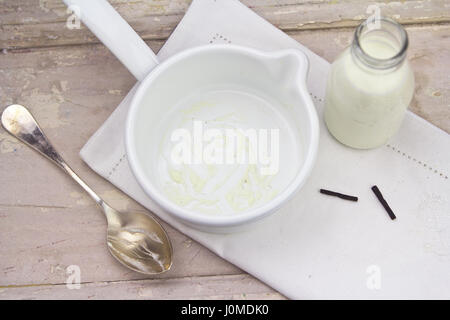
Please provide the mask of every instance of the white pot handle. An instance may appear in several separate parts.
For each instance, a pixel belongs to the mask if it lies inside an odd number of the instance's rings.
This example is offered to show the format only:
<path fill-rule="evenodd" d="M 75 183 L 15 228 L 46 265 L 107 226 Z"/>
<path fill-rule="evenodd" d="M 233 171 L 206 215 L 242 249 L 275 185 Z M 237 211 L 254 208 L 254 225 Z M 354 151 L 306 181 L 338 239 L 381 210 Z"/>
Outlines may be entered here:
<path fill-rule="evenodd" d="M 130 26 L 115 10 L 106 0 L 63 0 L 65 3 L 97 37 L 101 41 L 108 47 L 111 51 L 127 68 L 138 80 L 142 80 L 158 63 L 156 56 L 146 44 Z"/>

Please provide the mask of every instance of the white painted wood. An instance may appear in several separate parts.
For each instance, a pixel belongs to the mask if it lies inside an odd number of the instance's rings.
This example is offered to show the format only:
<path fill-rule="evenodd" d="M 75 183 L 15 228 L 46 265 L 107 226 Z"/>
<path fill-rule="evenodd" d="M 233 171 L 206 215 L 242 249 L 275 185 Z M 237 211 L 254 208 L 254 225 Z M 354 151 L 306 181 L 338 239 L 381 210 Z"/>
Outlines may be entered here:
<path fill-rule="evenodd" d="M 115 281 L 145 279 L 190 277 L 235 274 L 243 273 L 239 269 L 226 262 L 195 242 L 186 237 L 166 224 L 164 224 L 174 247 L 174 260 L 172 269 L 168 272 L 157 276 L 148 276 L 139 274 L 129 270 L 118 263 L 109 253 L 106 246 L 106 222 L 101 212 L 94 206 L 76 206 L 72 208 L 64 208 L 28 206 L 24 207 L 16 206 L 10 207 L 0 206 L 0 286 L 20 285 L 53 284 L 65 283 L 67 277 L 66 270 L 69 265 L 77 265 L 81 268 L 83 282 Z M 48 191 L 52 189 L 41 186 Z"/>
<path fill-rule="evenodd" d="M 68 289 L 66 284 L 50 286 L 35 286 L 8 288 L 0 288 L 0 299 L 90 299 L 94 300 L 101 299 L 137 299 L 141 300 L 146 299 L 150 300 L 165 299 L 275 299 L 285 299 L 284 297 L 250 276 L 246 275 L 233 275 L 229 276 L 195 277 L 193 278 L 189 277 L 172 279 L 110 282 L 82 283 L 79 289 Z"/>
<path fill-rule="evenodd" d="M 3 0 L 0 5 L 0 21 L 2 28 L 0 35 L 0 48 L 14 48 L 51 46 L 71 44 L 94 43 L 98 42 L 95 36 L 84 26 L 79 30 L 69 30 L 66 26 L 66 20 L 70 16 L 61 0 L 30 1 L 26 0 Z M 369 5 L 376 1 L 361 0 L 242 0 L 240 1 L 276 26 L 286 31 L 323 29 L 349 27 L 354 27 L 370 14 L 366 12 Z M 192 0 L 110 0 L 111 3 L 141 37 L 147 40 L 166 39 L 181 19 Z M 402 1 L 378 1 L 383 15 L 389 16 L 404 24 L 441 23 L 450 23 L 450 10 L 447 0 L 435 0 L 431 1 L 415 0 L 404 0 Z"/>

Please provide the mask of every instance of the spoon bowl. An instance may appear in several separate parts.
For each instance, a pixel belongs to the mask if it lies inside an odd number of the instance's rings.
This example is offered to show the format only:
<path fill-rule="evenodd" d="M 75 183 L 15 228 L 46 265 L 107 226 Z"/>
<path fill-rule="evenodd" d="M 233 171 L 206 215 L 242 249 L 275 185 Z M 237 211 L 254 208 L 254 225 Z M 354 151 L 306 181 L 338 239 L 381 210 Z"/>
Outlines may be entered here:
<path fill-rule="evenodd" d="M 138 212 L 129 212 L 119 213 L 110 207 L 106 209 L 108 222 L 107 237 L 107 245 L 110 252 L 117 260 L 127 267 L 137 272 L 149 274 L 153 274 L 162 273 L 170 269 L 172 262 L 172 249 L 169 238 L 161 225 L 154 220 L 150 220 L 148 216 L 144 213 Z M 118 217 L 121 221 L 116 221 Z"/>
<path fill-rule="evenodd" d="M 46 157 L 59 167 L 75 180 L 96 202 L 100 206 L 106 217 L 108 225 L 107 232 L 107 243 L 110 253 L 122 264 L 134 271 L 145 274 L 158 274 L 169 270 L 172 264 L 173 249 L 169 237 L 161 225 L 152 217 L 142 212 L 120 212 L 112 208 L 91 189 L 66 163 L 53 147 L 29 111 L 23 106 L 15 104 L 7 107 L 2 113 L 1 122 L 6 131 Z"/>

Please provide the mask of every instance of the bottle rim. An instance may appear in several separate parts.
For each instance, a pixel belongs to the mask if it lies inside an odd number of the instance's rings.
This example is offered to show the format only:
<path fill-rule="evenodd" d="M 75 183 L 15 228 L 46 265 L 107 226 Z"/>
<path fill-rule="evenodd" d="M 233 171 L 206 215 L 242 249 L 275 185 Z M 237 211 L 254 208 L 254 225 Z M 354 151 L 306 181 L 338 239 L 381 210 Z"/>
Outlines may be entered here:
<path fill-rule="evenodd" d="M 369 54 L 361 47 L 360 38 L 370 22 L 369 19 L 366 20 L 359 25 L 355 31 L 352 46 L 352 50 L 354 53 L 363 63 L 372 68 L 379 69 L 387 69 L 392 68 L 396 66 L 401 63 L 405 59 L 407 50 L 408 49 L 409 41 L 407 33 L 403 26 L 397 22 L 389 18 L 385 17 L 380 17 L 374 21 L 380 21 L 380 23 L 385 23 L 395 27 L 399 33 L 400 37 L 400 48 L 397 53 L 393 56 L 388 58 L 378 58 L 374 57 Z"/>

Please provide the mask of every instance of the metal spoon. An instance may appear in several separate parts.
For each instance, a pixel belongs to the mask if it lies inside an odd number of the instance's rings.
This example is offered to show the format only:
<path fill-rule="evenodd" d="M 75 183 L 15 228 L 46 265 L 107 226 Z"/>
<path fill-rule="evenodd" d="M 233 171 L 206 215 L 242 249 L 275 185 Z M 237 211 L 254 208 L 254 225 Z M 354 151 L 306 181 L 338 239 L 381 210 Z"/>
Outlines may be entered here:
<path fill-rule="evenodd" d="M 135 271 L 146 274 L 156 274 L 164 272 L 170 269 L 172 262 L 172 246 L 167 234 L 159 223 L 151 217 L 143 213 L 135 212 L 118 212 L 107 204 L 84 182 L 78 177 L 51 145 L 36 121 L 27 109 L 20 105 L 15 104 L 7 107 L 3 112 L 1 118 L 2 125 L 8 132 L 52 161 L 74 179 L 96 202 L 102 209 L 106 217 L 108 225 L 107 232 L 107 243 L 110 253 L 120 262 L 127 267 Z"/>

